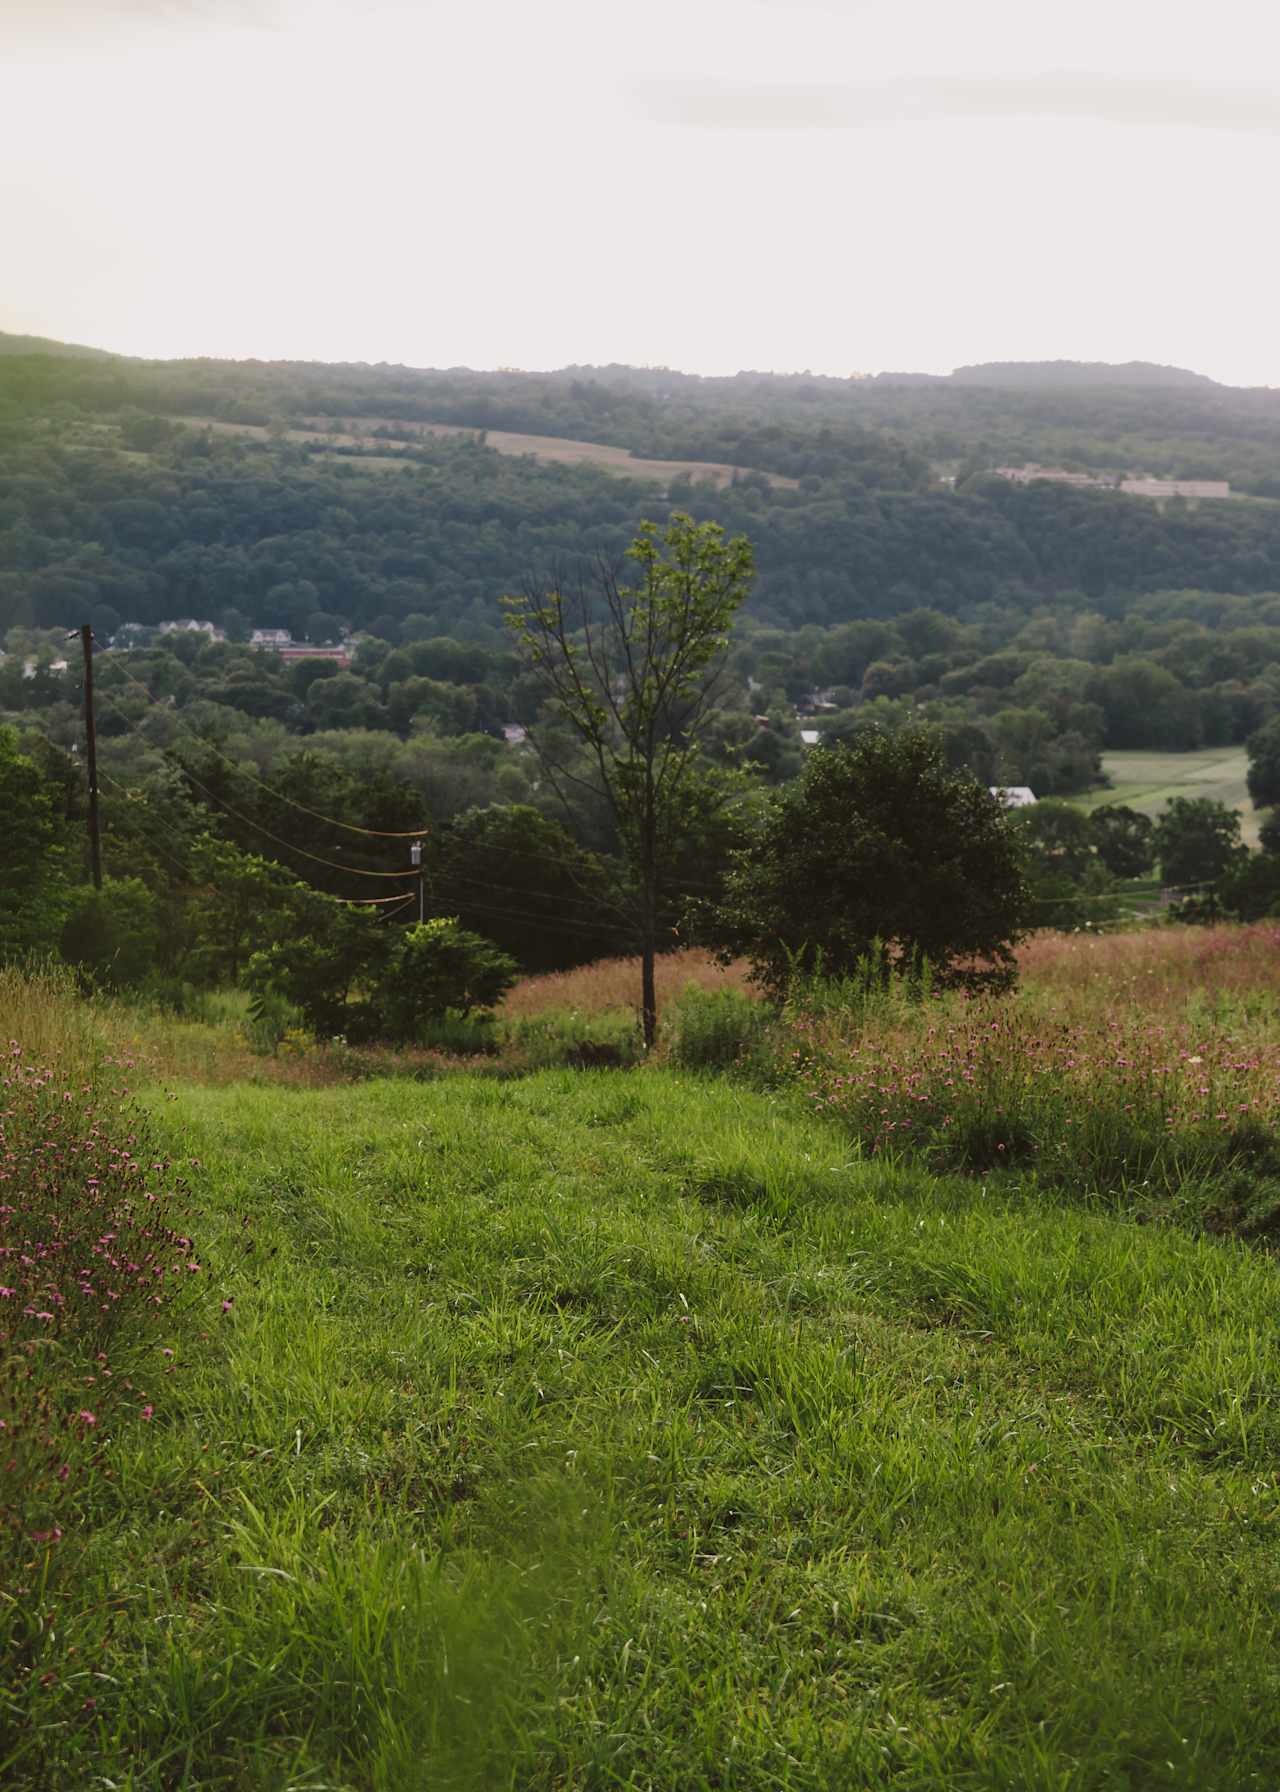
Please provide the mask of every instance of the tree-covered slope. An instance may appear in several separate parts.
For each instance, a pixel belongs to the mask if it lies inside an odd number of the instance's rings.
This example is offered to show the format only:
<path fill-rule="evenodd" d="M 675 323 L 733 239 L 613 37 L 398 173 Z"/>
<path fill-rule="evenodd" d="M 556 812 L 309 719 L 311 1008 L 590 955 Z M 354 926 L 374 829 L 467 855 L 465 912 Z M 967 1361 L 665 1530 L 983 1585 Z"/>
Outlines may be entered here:
<path fill-rule="evenodd" d="M 246 442 L 125 405 L 87 409 L 51 397 L 47 369 L 80 364 L 42 362 L 42 397 L 30 388 L 31 359 L 0 364 L 7 409 L 0 416 L 0 628 L 73 625 L 99 604 L 129 622 L 241 611 L 253 624 L 290 627 L 320 609 L 365 628 L 418 613 L 450 631 L 492 628 L 501 594 L 559 558 L 619 553 L 644 517 L 678 505 L 752 536 L 760 566 L 755 614 L 785 624 L 891 616 L 924 604 L 960 616 L 994 600 L 1027 608 L 1073 591 L 1102 603 L 1172 586 L 1242 593 L 1280 588 L 1280 506 L 1223 502 L 1165 508 L 1115 494 L 984 482 L 958 493 L 913 476 L 867 482 L 850 468 L 805 475 L 798 490 L 778 490 L 751 474 L 721 492 L 680 477 L 667 487 L 495 453 L 472 440 L 426 439 L 386 456 L 267 438 Z M 681 445 L 732 452 L 741 445 L 708 439 Z M 89 383 L 118 377 L 87 363 Z"/>

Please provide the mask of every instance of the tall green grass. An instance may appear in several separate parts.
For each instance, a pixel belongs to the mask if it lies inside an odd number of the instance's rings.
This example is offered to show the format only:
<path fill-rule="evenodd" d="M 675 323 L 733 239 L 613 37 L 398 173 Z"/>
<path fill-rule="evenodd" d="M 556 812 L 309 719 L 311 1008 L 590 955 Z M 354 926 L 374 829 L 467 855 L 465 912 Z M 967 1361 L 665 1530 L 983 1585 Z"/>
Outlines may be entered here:
<path fill-rule="evenodd" d="M 571 1073 L 326 1089 L 188 1088 L 153 1100 L 154 1121 L 193 1168 L 216 1318 L 175 1347 L 163 1415 L 103 1439 L 108 1464 L 72 1596 L 32 1642 L 22 1694 L 25 1725 L 8 1784 L 148 1788 L 521 1788 L 964 1789 L 1272 1786 L 1280 1773 L 1274 1685 L 1277 1410 L 1276 1266 L 1264 1255 L 1162 1229 L 1141 1230 L 1065 1198 L 858 1160 L 841 1129 L 742 1084 L 651 1070 L 640 1076 Z"/>

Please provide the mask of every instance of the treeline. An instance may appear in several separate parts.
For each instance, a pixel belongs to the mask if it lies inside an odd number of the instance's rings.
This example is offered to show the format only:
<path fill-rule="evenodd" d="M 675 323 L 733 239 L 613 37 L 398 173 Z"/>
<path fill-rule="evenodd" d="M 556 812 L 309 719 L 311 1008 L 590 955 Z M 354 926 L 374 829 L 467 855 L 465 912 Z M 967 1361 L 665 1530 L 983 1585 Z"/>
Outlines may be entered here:
<path fill-rule="evenodd" d="M 1280 497 L 1280 395 L 1271 390 L 1229 388 L 1186 376 L 1171 384 L 1172 370 L 1106 371 L 1113 376 L 1102 383 L 1085 368 L 1034 379 L 1036 369 L 991 367 L 959 370 L 950 380 L 899 376 L 853 379 L 743 372 L 728 379 L 692 376 L 665 369 L 573 367 L 546 373 L 421 370 L 386 365 L 188 361 L 156 363 L 47 354 L 0 356 L 0 400 L 11 414 L 37 416 L 59 410 L 111 416 L 129 410 L 170 417 L 204 415 L 240 423 L 303 422 L 318 417 L 430 421 L 605 442 L 656 458 L 699 458 L 801 477 L 852 477 L 867 489 L 922 490 L 940 467 L 973 471 L 1010 461 L 1063 462 L 1105 470 L 1141 469 L 1157 475 L 1228 479 L 1236 491 Z"/>

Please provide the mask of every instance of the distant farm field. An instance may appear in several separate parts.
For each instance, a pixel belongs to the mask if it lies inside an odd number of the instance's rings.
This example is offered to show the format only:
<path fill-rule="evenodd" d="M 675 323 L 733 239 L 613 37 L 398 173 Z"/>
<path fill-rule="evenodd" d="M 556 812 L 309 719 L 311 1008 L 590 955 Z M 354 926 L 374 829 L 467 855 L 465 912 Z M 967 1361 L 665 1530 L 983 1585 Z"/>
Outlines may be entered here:
<path fill-rule="evenodd" d="M 1122 804 L 1155 817 L 1172 797 L 1209 797 L 1241 810 L 1244 839 L 1251 845 L 1257 845 L 1259 819 L 1249 800 L 1246 782 L 1247 754 L 1242 745 L 1193 752 L 1171 753 L 1130 750 L 1107 752 L 1103 757 L 1103 768 L 1112 781 L 1110 786 L 1074 800 L 1082 807 L 1090 809 L 1104 803 Z"/>
<path fill-rule="evenodd" d="M 722 488 L 747 469 L 707 461 L 642 459 L 621 447 L 556 437 L 429 422 L 413 423 L 384 418 L 309 418 L 309 427 L 285 430 L 285 439 L 346 449 L 353 447 L 380 451 L 376 465 L 398 464 L 395 452 L 413 448 L 426 437 L 482 437 L 486 446 L 502 454 L 526 455 L 563 464 L 589 464 L 609 472 L 666 484 L 680 475 Z M 187 416 L 179 421 L 218 432 L 265 439 L 271 434 L 267 426 L 235 423 L 213 418 Z M 765 476 L 775 488 L 798 489 L 799 480 L 767 472 Z M 395 430 L 395 436 L 375 434 L 380 430 Z M 372 457 L 361 465 L 374 465 Z"/>

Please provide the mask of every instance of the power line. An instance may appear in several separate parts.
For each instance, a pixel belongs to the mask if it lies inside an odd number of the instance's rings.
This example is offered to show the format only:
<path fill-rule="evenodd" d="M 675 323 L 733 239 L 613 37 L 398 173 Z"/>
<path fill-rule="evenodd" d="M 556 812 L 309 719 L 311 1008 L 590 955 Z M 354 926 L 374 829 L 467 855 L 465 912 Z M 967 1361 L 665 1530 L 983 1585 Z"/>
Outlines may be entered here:
<path fill-rule="evenodd" d="M 572 932 L 598 938 L 602 929 L 585 921 L 551 917 L 525 909 L 487 904 L 466 896 L 464 900 L 468 911 L 500 919 L 516 919 L 554 929 L 558 932 Z M 380 897 L 345 898 L 321 890 L 314 893 L 345 906 L 362 907 L 405 906 L 414 899 L 416 891 Z M 490 879 L 472 878 L 460 873 L 458 880 L 499 894 L 505 890 L 526 898 L 532 893 L 513 886 L 495 883 Z M 149 841 L 193 884 L 202 881 L 187 867 L 182 865 L 158 843 Z M 114 787 L 127 796 L 144 794 L 104 773 Z M 365 873 L 374 876 L 407 877 L 415 875 L 407 871 L 402 873 Z M 341 871 L 355 868 L 336 866 Z"/>
<path fill-rule="evenodd" d="M 521 920 L 553 929 L 558 932 L 571 932 L 598 938 L 602 930 L 588 922 L 553 918 L 524 909 L 482 903 L 468 897 L 464 900 L 468 911 L 499 919 Z M 345 906 L 361 907 L 406 906 L 415 899 L 416 890 L 380 898 L 367 897 L 353 898 L 338 897 L 322 890 L 314 893 Z M 159 851 L 193 884 L 201 881 L 189 868 L 182 865 L 155 841 L 148 841 Z M 460 881 L 472 883 L 499 893 L 506 889 L 517 895 L 529 895 L 512 886 L 495 884 L 490 881 L 463 877 Z M 102 774 L 125 795 L 140 794 L 107 774 Z M 378 876 L 413 876 L 411 872 L 398 873 L 365 873 Z M 343 870 L 353 868 L 338 866 Z"/>
<path fill-rule="evenodd" d="M 327 816 L 287 796 L 273 787 L 222 752 L 215 744 L 187 729 L 185 734 L 189 740 L 203 747 L 247 780 L 258 785 L 282 803 L 328 825 L 368 837 L 391 839 L 418 839 L 430 831 L 426 826 L 406 831 L 373 830 Z M 150 691 L 123 666 L 124 677 L 146 696 L 148 702 L 155 701 Z"/>
<path fill-rule="evenodd" d="M 329 860 L 278 836 L 260 822 L 241 814 L 210 790 L 184 766 L 184 775 L 214 803 L 229 815 L 256 830 L 287 851 L 299 855 L 344 874 L 382 879 L 401 879 L 415 875 L 410 869 L 392 872 L 370 870 Z"/>
<path fill-rule="evenodd" d="M 242 814 L 210 789 L 185 765 L 181 765 L 182 772 L 209 800 L 222 810 L 245 825 L 255 829 L 276 844 L 291 852 L 312 860 L 334 870 L 353 876 L 375 877 L 380 879 L 401 878 L 413 875 L 410 871 L 387 872 L 370 870 L 327 859 L 276 835 L 262 823 Z M 108 697 L 108 701 L 124 721 L 129 722 L 120 706 Z"/>
<path fill-rule="evenodd" d="M 185 728 L 181 737 L 197 746 L 207 749 L 238 775 L 257 785 L 279 801 L 329 825 L 347 830 L 366 837 L 392 839 L 422 839 L 433 831 L 428 826 L 405 832 L 368 829 L 329 817 L 286 796 L 224 753 L 211 742 Z M 564 862 L 553 855 L 530 848 L 522 850 L 522 856 L 560 867 Z M 719 886 L 708 883 L 687 886 L 689 894 L 719 895 Z M 155 701 L 147 688 L 122 665 L 122 675 L 150 701 Z M 284 843 L 259 823 L 236 816 L 278 843 Z M 207 791 L 207 787 L 200 785 L 215 803 L 219 803 L 231 815 L 237 814 L 225 801 Z M 113 702 L 113 707 L 123 720 L 133 725 L 119 705 Z M 184 772 L 198 785 L 196 777 L 183 765 Z M 396 875 L 385 873 L 356 873 L 362 875 Z M 294 852 L 305 853 L 305 848 L 291 847 Z M 331 864 L 335 862 L 317 859 L 319 863 Z M 338 869 L 357 869 L 338 865 Z M 314 858 L 318 855 L 305 854 Z"/>
<path fill-rule="evenodd" d="M 381 907 L 388 905 L 404 906 L 414 899 L 414 891 L 381 897 L 346 898 L 334 896 L 327 892 L 313 890 L 312 893 L 324 899 L 344 906 Z M 146 837 L 147 844 L 164 858 L 189 882 L 197 884 L 202 881 L 197 874 L 179 860 L 149 833 Z M 145 802 L 146 794 L 135 787 L 127 786 L 104 771 L 100 776 L 126 797 L 142 797 Z M 148 818 L 161 822 L 162 817 L 154 816 L 148 810 Z"/>

